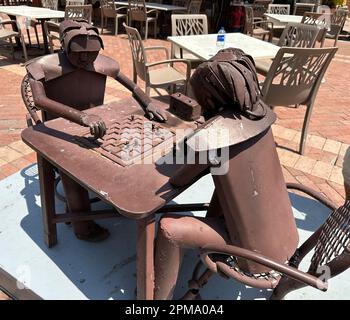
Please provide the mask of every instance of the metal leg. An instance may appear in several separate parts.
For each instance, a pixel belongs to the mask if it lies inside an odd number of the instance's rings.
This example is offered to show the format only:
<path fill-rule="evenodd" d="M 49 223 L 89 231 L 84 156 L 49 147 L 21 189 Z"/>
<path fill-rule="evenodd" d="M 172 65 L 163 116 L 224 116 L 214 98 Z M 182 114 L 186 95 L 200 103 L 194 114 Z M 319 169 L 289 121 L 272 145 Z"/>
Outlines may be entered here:
<path fill-rule="evenodd" d="M 34 29 L 37 42 L 38 47 L 40 50 L 40 43 L 37 29 L 37 25 L 35 23 Z"/>
<path fill-rule="evenodd" d="M 57 244 L 57 233 L 56 224 L 52 221 L 55 217 L 55 207 L 54 184 L 54 177 L 55 179 L 54 167 L 45 159 L 41 155 L 37 154 L 38 169 L 40 186 L 40 190 L 42 211 L 43 216 L 44 236 L 44 240 L 46 245 L 50 248 Z"/>
<path fill-rule="evenodd" d="M 144 219 L 137 221 L 137 300 L 153 300 L 154 294 L 154 248 L 155 226 L 155 218 L 153 215 Z"/>
<path fill-rule="evenodd" d="M 45 54 L 49 54 L 50 52 L 48 44 L 47 35 L 45 29 L 44 24 L 46 20 L 47 19 L 41 19 L 41 24 L 43 39 L 44 46 L 44 50 Z"/>

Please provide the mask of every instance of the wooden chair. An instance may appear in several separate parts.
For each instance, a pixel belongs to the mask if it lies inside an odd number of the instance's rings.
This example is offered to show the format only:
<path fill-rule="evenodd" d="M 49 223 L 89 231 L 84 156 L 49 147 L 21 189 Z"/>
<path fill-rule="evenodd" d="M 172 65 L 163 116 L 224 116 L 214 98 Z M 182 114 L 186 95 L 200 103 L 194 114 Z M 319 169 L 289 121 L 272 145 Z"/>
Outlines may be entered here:
<path fill-rule="evenodd" d="M 154 25 L 154 38 L 156 38 L 157 34 L 157 29 L 158 11 L 154 9 L 148 10 L 147 11 L 145 0 L 128 0 L 129 2 L 129 9 L 128 13 L 129 25 L 131 26 L 133 21 L 137 21 L 141 23 L 141 25 L 145 24 L 145 38 L 143 39 L 147 40 L 148 36 L 149 23 L 153 23 Z"/>
<path fill-rule="evenodd" d="M 207 16 L 203 14 L 183 15 L 185 14 L 177 14 L 171 16 L 172 24 L 172 36 L 182 36 L 191 35 L 208 34 L 208 27 Z M 173 44 L 171 58 L 184 58 L 190 61 L 191 65 L 191 68 L 195 67 L 203 61 L 186 50 L 182 50 L 177 46 Z"/>
<path fill-rule="evenodd" d="M 114 1 L 108 0 L 101 0 L 101 34 L 103 34 L 104 26 L 107 25 L 108 18 L 112 18 L 114 20 L 115 24 L 115 35 L 119 34 L 118 33 L 118 29 L 119 19 L 123 19 L 126 20 L 126 24 L 128 24 L 128 11 L 127 13 L 128 8 L 126 6 L 116 7 L 116 5 Z"/>
<path fill-rule="evenodd" d="M 136 84 L 138 77 L 145 82 L 146 89 L 145 90 L 146 94 L 150 96 L 150 88 L 166 88 L 171 87 L 177 84 L 183 84 L 185 93 L 187 92 L 187 83 L 190 76 L 191 65 L 189 61 L 185 59 L 169 59 L 169 53 L 167 48 L 162 46 L 144 47 L 141 37 L 137 29 L 124 25 L 129 39 L 133 62 L 133 80 Z M 148 62 L 148 52 L 152 50 L 160 50 L 166 52 L 166 60 L 154 62 Z M 173 63 L 182 63 L 186 64 L 186 75 L 184 75 L 173 67 Z M 155 66 L 163 66 L 162 68 L 152 68 Z"/>

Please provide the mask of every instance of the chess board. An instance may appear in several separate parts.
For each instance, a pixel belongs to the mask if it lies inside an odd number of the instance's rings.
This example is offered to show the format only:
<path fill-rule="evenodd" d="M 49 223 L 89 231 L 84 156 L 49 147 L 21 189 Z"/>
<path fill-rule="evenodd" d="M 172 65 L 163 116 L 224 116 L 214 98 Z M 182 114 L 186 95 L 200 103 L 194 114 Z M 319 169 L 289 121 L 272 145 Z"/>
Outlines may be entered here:
<path fill-rule="evenodd" d="M 145 117 L 138 115 L 129 115 L 110 122 L 106 122 L 107 130 L 106 135 L 100 139 L 93 139 L 89 132 L 80 137 L 75 137 L 79 144 L 122 166 L 125 167 L 144 161 L 151 156 L 160 158 L 172 149 L 175 143 L 175 132 L 163 127 L 160 123 L 149 121 Z"/>

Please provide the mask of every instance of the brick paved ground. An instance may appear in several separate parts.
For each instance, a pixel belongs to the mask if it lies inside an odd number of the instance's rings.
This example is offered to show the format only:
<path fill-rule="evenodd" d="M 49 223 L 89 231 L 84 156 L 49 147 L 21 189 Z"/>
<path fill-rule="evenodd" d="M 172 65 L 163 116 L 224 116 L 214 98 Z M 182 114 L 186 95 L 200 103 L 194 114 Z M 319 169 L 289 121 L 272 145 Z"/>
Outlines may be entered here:
<path fill-rule="evenodd" d="M 343 155 L 350 142 L 350 92 L 349 88 L 350 78 L 350 41 L 338 41 L 339 50 L 326 75 L 325 81 L 321 86 L 316 102 L 310 125 L 309 134 L 305 156 L 300 156 L 288 149 L 296 150 L 305 111 L 305 107 L 296 108 L 275 108 L 279 119 L 273 129 L 276 140 L 279 145 L 278 151 L 284 168 L 284 173 L 287 181 L 297 181 L 312 187 L 322 192 L 329 198 L 339 204 L 343 201 L 344 195 L 341 171 Z M 26 111 L 20 96 L 20 83 L 24 73 L 20 52 L 16 53 L 17 60 L 10 59 L 9 51 L 1 46 L 0 54 L 0 179 L 7 177 L 36 160 L 32 151 L 21 142 L 20 137 L 21 130 L 26 127 L 25 118 Z M 103 36 L 105 47 L 104 54 L 112 57 L 119 61 L 123 72 L 131 77 L 132 64 L 129 46 L 125 35 L 113 36 L 108 34 Z M 108 80 L 106 94 L 106 101 L 128 97 L 129 93 L 120 85 Z M 146 42 L 146 46 L 157 45 L 170 46 L 166 41 L 150 39 Z M 154 53 L 153 60 L 164 58 L 160 53 Z M 328 46 L 332 44 L 332 41 L 327 42 Z M 33 54 L 33 50 L 29 50 L 29 54 Z M 34 50 L 34 55 L 39 51 Z"/>

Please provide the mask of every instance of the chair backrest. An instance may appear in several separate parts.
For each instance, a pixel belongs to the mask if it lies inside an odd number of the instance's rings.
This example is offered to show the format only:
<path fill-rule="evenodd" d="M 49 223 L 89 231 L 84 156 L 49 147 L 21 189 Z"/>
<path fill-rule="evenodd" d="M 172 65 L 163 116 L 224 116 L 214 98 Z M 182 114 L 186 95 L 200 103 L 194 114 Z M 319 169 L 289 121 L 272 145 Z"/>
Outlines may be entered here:
<path fill-rule="evenodd" d="M 294 11 L 293 13 L 294 15 L 298 15 L 303 16 L 304 12 L 314 12 L 316 8 L 316 4 L 308 3 L 295 3 L 294 7 Z"/>
<path fill-rule="evenodd" d="M 345 251 L 349 252 L 350 248 L 350 203 L 348 200 L 344 205 L 333 212 L 322 226 L 318 240 L 315 247 L 314 253 L 311 260 L 311 264 L 309 270 L 312 274 L 322 273 L 319 267 L 328 264 L 333 260 L 338 258 L 338 261 L 333 265 L 334 269 L 330 271 L 330 276 L 334 276 L 350 267 L 349 262 L 339 258 Z"/>
<path fill-rule="evenodd" d="M 102 12 L 102 13 L 109 14 L 107 13 L 115 14 L 116 10 L 116 5 L 114 1 L 112 0 L 101 0 L 100 4 Z"/>
<path fill-rule="evenodd" d="M 258 18 L 262 18 L 267 11 L 268 9 L 268 5 L 272 3 L 272 0 L 255 0 L 253 4 L 253 11 L 254 17 Z"/>
<path fill-rule="evenodd" d="M 188 15 L 178 14 L 174 14 L 171 16 L 172 26 L 172 36 L 198 35 L 199 34 L 208 34 L 208 27 L 207 16 L 204 14 L 194 14 Z"/>
<path fill-rule="evenodd" d="M 278 42 L 278 46 L 283 47 L 292 47 L 309 48 L 313 48 L 319 36 L 321 31 L 323 34 L 323 29 L 315 25 L 311 25 L 299 23 L 288 23 L 284 29 L 280 38 Z"/>
<path fill-rule="evenodd" d="M 262 91 L 263 98 L 266 103 L 271 106 L 283 106 L 299 104 L 311 105 L 314 101 L 322 79 L 329 65 L 338 48 L 294 48 L 282 47 L 275 57 L 263 84 Z"/>
<path fill-rule="evenodd" d="M 144 46 L 140 35 L 137 29 L 127 26 L 124 22 L 123 26 L 125 27 L 129 42 L 131 50 L 134 70 L 141 79 L 144 80 L 146 79 L 146 70 L 145 65 L 147 62 L 147 57 L 145 53 Z"/>
<path fill-rule="evenodd" d="M 202 1 L 203 0 L 191 0 L 188 5 L 188 9 L 187 12 L 189 14 L 199 14 L 201 9 Z"/>
<path fill-rule="evenodd" d="M 66 6 L 65 11 L 65 20 L 85 20 L 89 23 L 91 23 L 92 9 L 92 5 L 75 5 L 73 6 Z"/>
<path fill-rule="evenodd" d="M 345 23 L 348 16 L 349 12 L 348 10 L 340 9 L 338 9 L 332 16 L 331 20 L 331 24 L 339 25 L 342 27 L 343 27 Z"/>
<path fill-rule="evenodd" d="M 58 10 L 58 0 L 41 0 L 42 4 L 42 7 L 53 10 Z"/>
<path fill-rule="evenodd" d="M 245 18 L 244 33 L 247 34 L 252 34 L 253 32 L 254 14 L 253 8 L 251 7 L 245 7 Z"/>
<path fill-rule="evenodd" d="M 331 16 L 333 15 L 326 13 L 306 12 L 304 12 L 303 17 L 301 23 L 305 24 L 314 25 L 321 26 L 319 27 L 329 28 L 329 27 L 331 23 Z"/>
<path fill-rule="evenodd" d="M 191 0 L 173 0 L 172 3 L 172 5 L 177 6 L 184 7 L 188 7 L 189 1 Z"/>
<path fill-rule="evenodd" d="M 147 19 L 147 11 L 146 7 L 145 0 L 128 0 L 129 6 L 129 16 L 131 20 L 138 21 L 146 21 Z"/>
<path fill-rule="evenodd" d="M 325 37 L 327 33 L 327 32 L 331 27 L 331 16 L 333 16 L 329 13 L 321 13 L 309 12 L 305 12 L 302 19 L 301 23 L 305 24 L 314 25 L 315 25 L 321 28 L 317 41 L 321 43 L 321 46 L 323 46 Z"/>
<path fill-rule="evenodd" d="M 85 0 L 66 0 L 66 6 L 82 5 L 85 5 Z"/>
<path fill-rule="evenodd" d="M 21 93 L 24 104 L 27 109 L 30 116 L 31 120 L 33 120 L 35 124 L 37 124 L 41 122 L 41 120 L 38 113 L 40 109 L 35 105 L 31 88 L 30 86 L 28 74 L 26 74 L 22 80 L 21 85 Z M 30 122 L 31 123 L 30 119 L 27 118 L 28 127 Z"/>
<path fill-rule="evenodd" d="M 285 4 L 270 4 L 269 3 L 267 12 L 270 14 L 278 14 L 289 15 L 290 13 L 290 6 L 289 4 L 283 5 Z"/>

